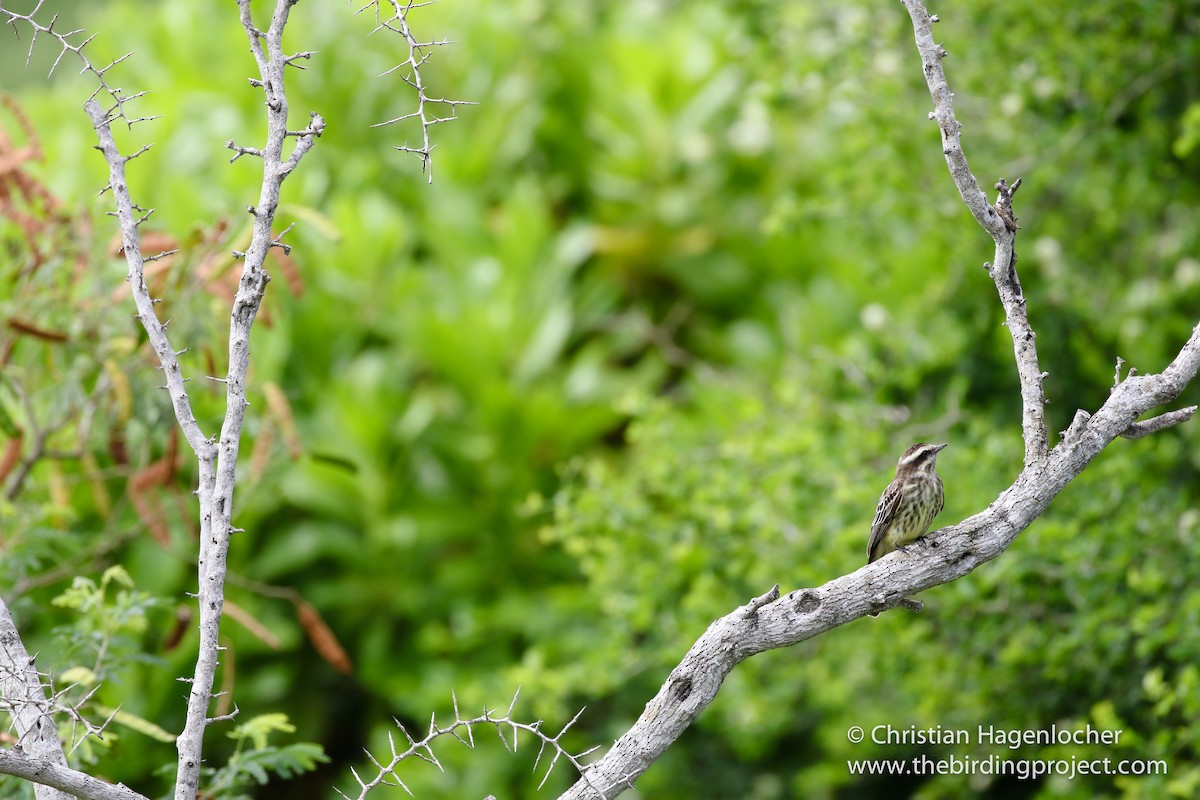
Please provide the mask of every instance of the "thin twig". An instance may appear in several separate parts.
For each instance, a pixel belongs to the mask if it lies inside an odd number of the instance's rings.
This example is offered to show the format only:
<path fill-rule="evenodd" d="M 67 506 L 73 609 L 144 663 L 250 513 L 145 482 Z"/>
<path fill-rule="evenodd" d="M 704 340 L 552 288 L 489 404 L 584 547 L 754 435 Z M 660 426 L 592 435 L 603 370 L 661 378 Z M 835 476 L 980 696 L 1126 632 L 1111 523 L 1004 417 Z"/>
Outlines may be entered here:
<path fill-rule="evenodd" d="M 396 74 L 417 93 L 417 110 L 377 123 L 371 127 L 389 126 L 410 119 L 419 121 L 421 132 L 421 146 L 400 145 L 393 148 L 399 151 L 414 154 L 419 158 L 428 182 L 432 184 L 432 152 L 435 146 L 431 141 L 430 130 L 435 125 L 457 119 L 458 106 L 471 106 L 476 102 L 429 96 L 421 71 L 422 67 L 432 56 L 434 48 L 453 44 L 448 39 L 424 41 L 418 40 L 409 26 L 408 15 L 412 11 L 432 4 L 432 0 L 417 3 L 413 0 L 388 0 L 391 10 L 391 17 L 384 19 L 380 12 L 382 0 L 372 0 L 354 12 L 357 14 L 369 9 L 374 10 L 375 26 L 371 33 L 386 30 L 401 36 L 408 48 L 407 58 L 384 72 L 382 76 Z M 448 110 L 448 116 L 438 116 L 438 108 Z"/>
<path fill-rule="evenodd" d="M 554 737 L 541 731 L 542 722 L 525 723 L 512 718 L 521 691 L 518 687 L 504 714 L 485 708 L 481 715 L 465 719 L 460 713 L 457 696 L 452 692 L 453 720 L 444 725 L 438 723 L 436 714 L 432 716 L 426 735 L 420 739 L 415 738 L 396 720 L 396 725 L 409 745 L 405 749 L 399 749 L 389 734 L 390 752 L 386 758 L 379 758 L 368 751 L 366 755 L 376 769 L 375 776 L 365 778 L 353 769 L 352 774 L 358 784 L 358 794 L 353 796 L 353 800 L 364 800 L 370 791 L 381 785 L 394 785 L 408 790 L 396 771 L 403 762 L 415 757 L 443 769 L 431 746 L 440 737 L 450 736 L 470 749 L 474 748 L 474 728 L 481 726 L 492 726 L 508 751 L 515 753 L 518 746 L 518 733 L 533 735 L 539 742 L 539 752 L 533 768 L 537 771 L 543 752 L 549 749 L 553 754 L 539 785 L 543 786 L 560 759 L 570 764 L 583 777 L 588 766 L 581 760 L 598 748 L 593 748 L 574 755 L 564 747 L 561 740 L 583 713 L 582 708 Z M 337 790 L 341 796 L 350 800 L 351 796 Z"/>

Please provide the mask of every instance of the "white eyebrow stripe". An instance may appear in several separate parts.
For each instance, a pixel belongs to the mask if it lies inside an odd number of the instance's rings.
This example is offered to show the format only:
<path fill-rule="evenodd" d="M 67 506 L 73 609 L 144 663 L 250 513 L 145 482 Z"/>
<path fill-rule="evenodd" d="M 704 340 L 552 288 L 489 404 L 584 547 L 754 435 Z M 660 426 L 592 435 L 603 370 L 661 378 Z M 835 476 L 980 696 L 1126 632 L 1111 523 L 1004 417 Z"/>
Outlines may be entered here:
<path fill-rule="evenodd" d="M 907 465 L 913 463 L 929 453 L 930 450 L 934 449 L 932 445 L 927 445 L 901 460 L 901 465 Z"/>

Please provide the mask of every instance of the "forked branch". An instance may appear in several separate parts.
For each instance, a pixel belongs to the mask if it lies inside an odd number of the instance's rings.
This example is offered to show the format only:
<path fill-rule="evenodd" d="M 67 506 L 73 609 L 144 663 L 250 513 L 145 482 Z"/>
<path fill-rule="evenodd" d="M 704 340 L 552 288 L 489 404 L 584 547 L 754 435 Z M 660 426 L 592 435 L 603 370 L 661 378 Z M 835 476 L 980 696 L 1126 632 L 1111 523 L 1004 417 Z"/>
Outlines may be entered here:
<path fill-rule="evenodd" d="M 198 792 L 204 730 L 217 719 L 208 716 L 219 652 L 219 628 L 223 608 L 228 548 L 236 528 L 231 524 L 234 490 L 242 428 L 247 403 L 245 382 L 250 356 L 250 333 L 270 278 L 263 265 L 274 240 L 272 228 L 280 200 L 281 185 L 324 130 L 324 120 L 314 112 L 308 129 L 289 134 L 285 75 L 290 58 L 283 50 L 283 36 L 294 0 L 277 0 L 267 30 L 259 30 L 253 20 L 249 0 L 238 0 L 241 21 L 260 76 L 251 83 L 264 92 L 267 128 L 264 147 L 255 151 L 262 159 L 260 198 L 254 206 L 252 240 L 242 259 L 242 272 L 230 316 L 228 370 L 225 378 L 226 408 L 214 455 L 200 461 L 201 540 L 199 563 L 200 640 L 195 672 L 191 679 L 185 727 L 177 740 L 178 768 L 175 790 L 175 800 L 192 800 Z M 282 155 L 287 138 L 297 139 L 286 161 Z"/>

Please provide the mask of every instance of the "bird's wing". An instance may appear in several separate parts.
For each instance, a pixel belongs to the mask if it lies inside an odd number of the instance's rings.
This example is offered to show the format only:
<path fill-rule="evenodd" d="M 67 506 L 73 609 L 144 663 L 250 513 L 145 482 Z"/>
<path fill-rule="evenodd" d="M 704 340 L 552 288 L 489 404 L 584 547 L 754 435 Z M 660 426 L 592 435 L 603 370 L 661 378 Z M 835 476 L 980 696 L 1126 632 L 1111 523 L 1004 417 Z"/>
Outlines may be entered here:
<path fill-rule="evenodd" d="M 867 550 L 869 564 L 875 560 L 874 552 L 882 540 L 885 532 L 894 518 L 901 497 L 900 486 L 894 481 L 885 490 L 879 501 L 873 521 L 870 533 Z"/>

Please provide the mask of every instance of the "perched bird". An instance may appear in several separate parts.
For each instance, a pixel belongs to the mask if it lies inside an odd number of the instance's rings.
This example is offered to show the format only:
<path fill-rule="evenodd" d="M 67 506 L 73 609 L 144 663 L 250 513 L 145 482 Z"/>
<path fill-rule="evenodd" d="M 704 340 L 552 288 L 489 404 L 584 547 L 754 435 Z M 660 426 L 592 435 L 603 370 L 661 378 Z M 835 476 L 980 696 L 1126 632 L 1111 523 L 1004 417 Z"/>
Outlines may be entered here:
<path fill-rule="evenodd" d="M 948 445 L 919 443 L 907 449 L 898 461 L 895 477 L 884 491 L 878 503 L 871 529 L 867 550 L 869 563 L 920 538 L 943 507 L 944 501 L 943 484 L 935 468 L 937 454 Z"/>

